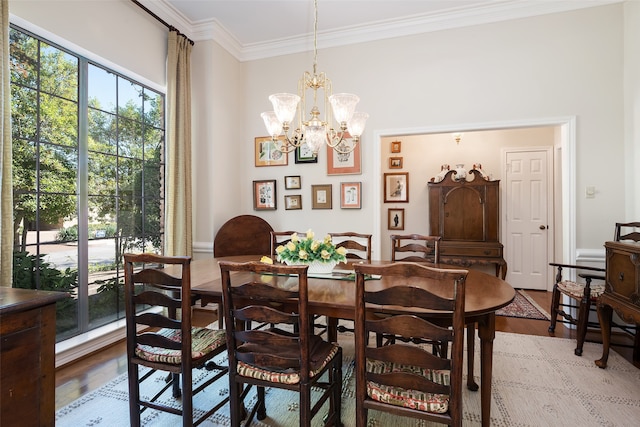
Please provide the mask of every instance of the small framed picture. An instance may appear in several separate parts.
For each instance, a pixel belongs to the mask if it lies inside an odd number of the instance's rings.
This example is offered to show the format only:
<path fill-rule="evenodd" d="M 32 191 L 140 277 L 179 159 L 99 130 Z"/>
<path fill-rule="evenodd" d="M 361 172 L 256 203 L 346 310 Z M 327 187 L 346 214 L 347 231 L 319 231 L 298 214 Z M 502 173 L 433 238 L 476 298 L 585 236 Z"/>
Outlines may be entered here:
<path fill-rule="evenodd" d="M 279 150 L 277 144 L 269 137 L 255 137 L 255 167 L 270 166 L 280 166 L 288 164 L 288 154 Z M 278 140 L 281 144 L 284 143 L 284 136 L 280 136 Z"/>
<path fill-rule="evenodd" d="M 394 208 L 392 209 L 388 209 L 388 230 L 404 230 L 404 209 L 398 209 Z"/>
<path fill-rule="evenodd" d="M 312 185 L 312 209 L 332 209 L 332 186 L 330 183 L 325 185 Z"/>
<path fill-rule="evenodd" d="M 402 169 L 403 167 L 403 157 L 390 157 L 389 160 L 389 169 Z"/>
<path fill-rule="evenodd" d="M 301 177 L 299 176 L 285 176 L 285 189 L 300 189 L 301 187 Z"/>
<path fill-rule="evenodd" d="M 408 172 L 397 172 L 395 173 L 384 173 L 384 203 L 404 202 L 409 202 L 408 181 Z"/>
<path fill-rule="evenodd" d="M 276 180 L 259 180 L 257 181 L 253 181 L 253 199 L 254 210 L 277 210 Z"/>
<path fill-rule="evenodd" d="M 391 153 L 400 153 L 401 151 L 401 141 L 395 141 L 391 142 Z"/>
<path fill-rule="evenodd" d="M 317 155 L 313 153 L 311 149 L 308 146 L 306 142 L 299 147 L 295 149 L 295 164 L 304 163 L 317 163 L 318 161 Z"/>
<path fill-rule="evenodd" d="M 351 151 L 347 153 L 338 152 L 333 148 L 327 145 L 326 151 L 327 155 L 327 175 L 336 175 L 361 174 L 361 147 L 362 141 L 359 141 Z M 344 141 L 338 145 L 338 148 L 342 147 L 345 151 L 353 147 L 353 141 L 349 134 L 347 134 Z"/>
<path fill-rule="evenodd" d="M 302 209 L 301 195 L 286 195 L 285 198 L 285 210 L 297 210 Z"/>
<path fill-rule="evenodd" d="M 361 182 L 341 182 L 340 185 L 340 198 L 341 202 L 340 207 L 343 209 L 361 209 Z"/>

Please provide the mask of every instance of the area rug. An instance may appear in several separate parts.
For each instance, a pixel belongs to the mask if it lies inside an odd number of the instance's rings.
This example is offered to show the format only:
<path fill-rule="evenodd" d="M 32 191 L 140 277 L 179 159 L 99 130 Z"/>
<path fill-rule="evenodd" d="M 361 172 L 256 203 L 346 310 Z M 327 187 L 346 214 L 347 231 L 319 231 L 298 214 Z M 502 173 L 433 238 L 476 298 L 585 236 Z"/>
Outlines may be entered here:
<path fill-rule="evenodd" d="M 550 337 L 541 337 L 497 332 L 494 347 L 491 425 L 498 427 L 515 426 L 522 427 L 568 425 L 591 426 L 635 426 L 640 418 L 640 371 L 615 352 L 611 352 L 607 369 L 601 370 L 593 362 L 601 356 L 602 345 L 593 343 L 585 343 L 583 357 L 574 356 L 575 340 Z M 56 427 L 103 426 L 128 426 L 127 379 L 125 373 L 94 392 L 88 394 L 56 412 Z M 270 388 L 267 392 L 268 418 L 261 422 L 253 422 L 254 427 L 298 426 L 297 394 Z M 353 371 L 353 343 L 351 334 L 341 334 L 341 344 L 344 348 L 342 419 L 345 427 L 353 427 L 355 423 L 355 387 Z M 465 389 L 463 393 L 464 426 L 480 426 L 480 394 Z M 370 411 L 369 427 L 391 426 L 398 427 L 437 425 L 404 418 L 394 418 L 376 411 Z M 148 410 L 143 417 L 143 426 L 174 426 L 180 424 L 176 416 Z M 204 422 L 202 426 L 229 426 L 228 407 L 226 407 Z M 219 388 L 211 387 L 194 404 L 200 409 L 207 400 L 218 399 L 227 392 L 224 385 Z"/>
<path fill-rule="evenodd" d="M 544 309 L 529 295 L 523 290 L 516 290 L 516 294 L 512 303 L 496 312 L 496 315 L 501 316 L 542 320 L 550 320 L 550 314 Z"/>

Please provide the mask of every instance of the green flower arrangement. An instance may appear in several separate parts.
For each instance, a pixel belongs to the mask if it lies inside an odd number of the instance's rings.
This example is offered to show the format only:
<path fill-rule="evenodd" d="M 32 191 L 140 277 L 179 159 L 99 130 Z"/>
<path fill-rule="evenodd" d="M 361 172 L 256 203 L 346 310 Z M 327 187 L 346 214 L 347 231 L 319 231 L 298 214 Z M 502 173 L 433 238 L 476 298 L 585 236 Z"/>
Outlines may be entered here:
<path fill-rule="evenodd" d="M 347 251 L 344 247 L 336 248 L 333 243 L 330 235 L 326 235 L 324 240 L 314 240 L 314 233 L 310 228 L 306 233 L 306 237 L 302 239 L 295 233 L 291 235 L 291 239 L 287 244 L 278 246 L 276 252 L 278 261 L 293 264 L 310 263 L 314 261 L 327 262 L 346 262 L 346 255 Z"/>

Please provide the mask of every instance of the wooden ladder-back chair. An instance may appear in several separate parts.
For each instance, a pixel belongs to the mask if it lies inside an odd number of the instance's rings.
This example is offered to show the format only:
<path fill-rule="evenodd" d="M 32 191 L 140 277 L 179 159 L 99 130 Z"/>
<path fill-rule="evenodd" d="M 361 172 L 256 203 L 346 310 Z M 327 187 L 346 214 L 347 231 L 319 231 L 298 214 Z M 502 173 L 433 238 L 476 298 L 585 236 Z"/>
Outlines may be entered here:
<path fill-rule="evenodd" d="M 307 233 L 303 233 L 294 231 L 271 231 L 270 236 L 271 243 L 270 250 L 271 256 L 275 262 L 277 255 L 276 251 L 277 247 L 281 245 L 286 245 L 290 241 L 293 234 L 297 234 L 301 239 L 305 237 Z"/>
<path fill-rule="evenodd" d="M 363 261 L 369 263 L 371 262 L 371 243 L 372 235 L 370 234 L 357 233 L 353 232 L 343 232 L 337 233 L 329 233 L 336 248 L 343 247 L 348 251 L 346 256 L 347 258 L 347 262 L 356 262 Z"/>
<path fill-rule="evenodd" d="M 212 359 L 226 350 L 225 331 L 192 326 L 191 313 L 192 301 L 190 283 L 190 257 L 173 257 L 150 254 L 124 254 L 125 285 L 126 333 L 129 392 L 130 426 L 140 426 L 140 412 L 150 408 L 182 416 L 182 426 L 197 425 L 213 414 L 227 402 L 228 398 L 218 399 L 218 403 L 195 420 L 193 414 L 193 396 L 226 375 L 228 369 L 214 363 Z M 158 370 L 168 372 L 167 384 L 151 398 L 145 398 L 140 391 L 140 384 Z M 217 371 L 195 389 L 192 384 L 192 368 L 204 368 Z M 173 398 L 181 397 L 182 405 L 163 404 L 159 399 L 173 386 Z M 172 277 L 161 270 L 163 265 L 181 265 L 181 277 Z M 140 372 L 140 366 L 150 368 L 145 374 Z M 212 406 L 216 399 L 211 399 Z"/>
<path fill-rule="evenodd" d="M 356 426 L 366 427 L 368 410 L 372 409 L 391 413 L 398 416 L 405 416 L 457 426 L 462 426 L 462 376 L 465 324 L 464 314 L 466 270 L 439 269 L 414 263 L 401 262 L 385 265 L 356 264 L 355 361 L 356 385 Z M 410 340 L 416 337 L 421 340 L 451 343 L 450 357 L 437 357 L 427 348 L 398 341 L 381 347 L 368 346 L 368 333 L 401 336 Z M 411 314 L 423 310 L 433 311 L 438 323 L 433 323 L 429 317 Z M 393 276 L 396 281 L 400 279 L 406 284 L 390 287 L 385 286 L 386 279 Z M 367 317 L 367 311 L 372 309 L 386 315 L 376 320 Z M 365 281 L 365 275 L 381 275 L 380 281 Z M 404 307 L 407 311 L 397 310 L 392 307 Z"/>
<path fill-rule="evenodd" d="M 329 411 L 322 425 L 340 425 L 342 368 L 342 350 L 337 344 L 324 341 L 320 336 L 313 333 L 312 317 L 308 309 L 307 266 L 288 266 L 255 262 L 239 263 L 220 261 L 229 366 L 231 422 L 233 427 L 240 426 L 244 399 L 252 386 L 257 387 L 257 402 L 248 414 L 245 425 L 249 425 L 256 414 L 258 419 L 264 419 L 266 415 L 264 387 L 271 387 L 292 390 L 299 393 L 300 426 L 310 426 L 311 422 L 328 400 Z M 270 325 L 267 329 L 247 329 L 243 326 L 253 322 Z M 322 390 L 321 395 L 312 403 L 311 388 Z"/>
<path fill-rule="evenodd" d="M 417 234 L 401 235 L 394 234 L 390 236 L 392 245 L 391 261 L 416 262 L 426 262 L 439 263 L 439 257 L 440 253 L 439 248 L 441 236 L 430 236 Z"/>

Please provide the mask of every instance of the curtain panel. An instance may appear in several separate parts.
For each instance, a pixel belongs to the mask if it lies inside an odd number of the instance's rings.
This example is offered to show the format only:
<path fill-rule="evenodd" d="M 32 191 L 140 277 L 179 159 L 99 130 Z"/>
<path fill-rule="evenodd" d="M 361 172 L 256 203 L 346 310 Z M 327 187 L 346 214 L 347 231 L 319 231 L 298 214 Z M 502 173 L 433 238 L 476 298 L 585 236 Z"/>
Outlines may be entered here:
<path fill-rule="evenodd" d="M 0 0 L 0 18 L 2 22 L 2 46 L 0 59 L 2 64 L 0 73 L 2 84 L 0 90 L 0 94 L 2 101 L 1 111 L 2 115 L 0 150 L 0 251 L 0 286 L 12 286 L 13 245 L 13 211 L 12 188 L 12 147 L 11 124 L 11 108 L 9 32 L 9 0 Z"/>

